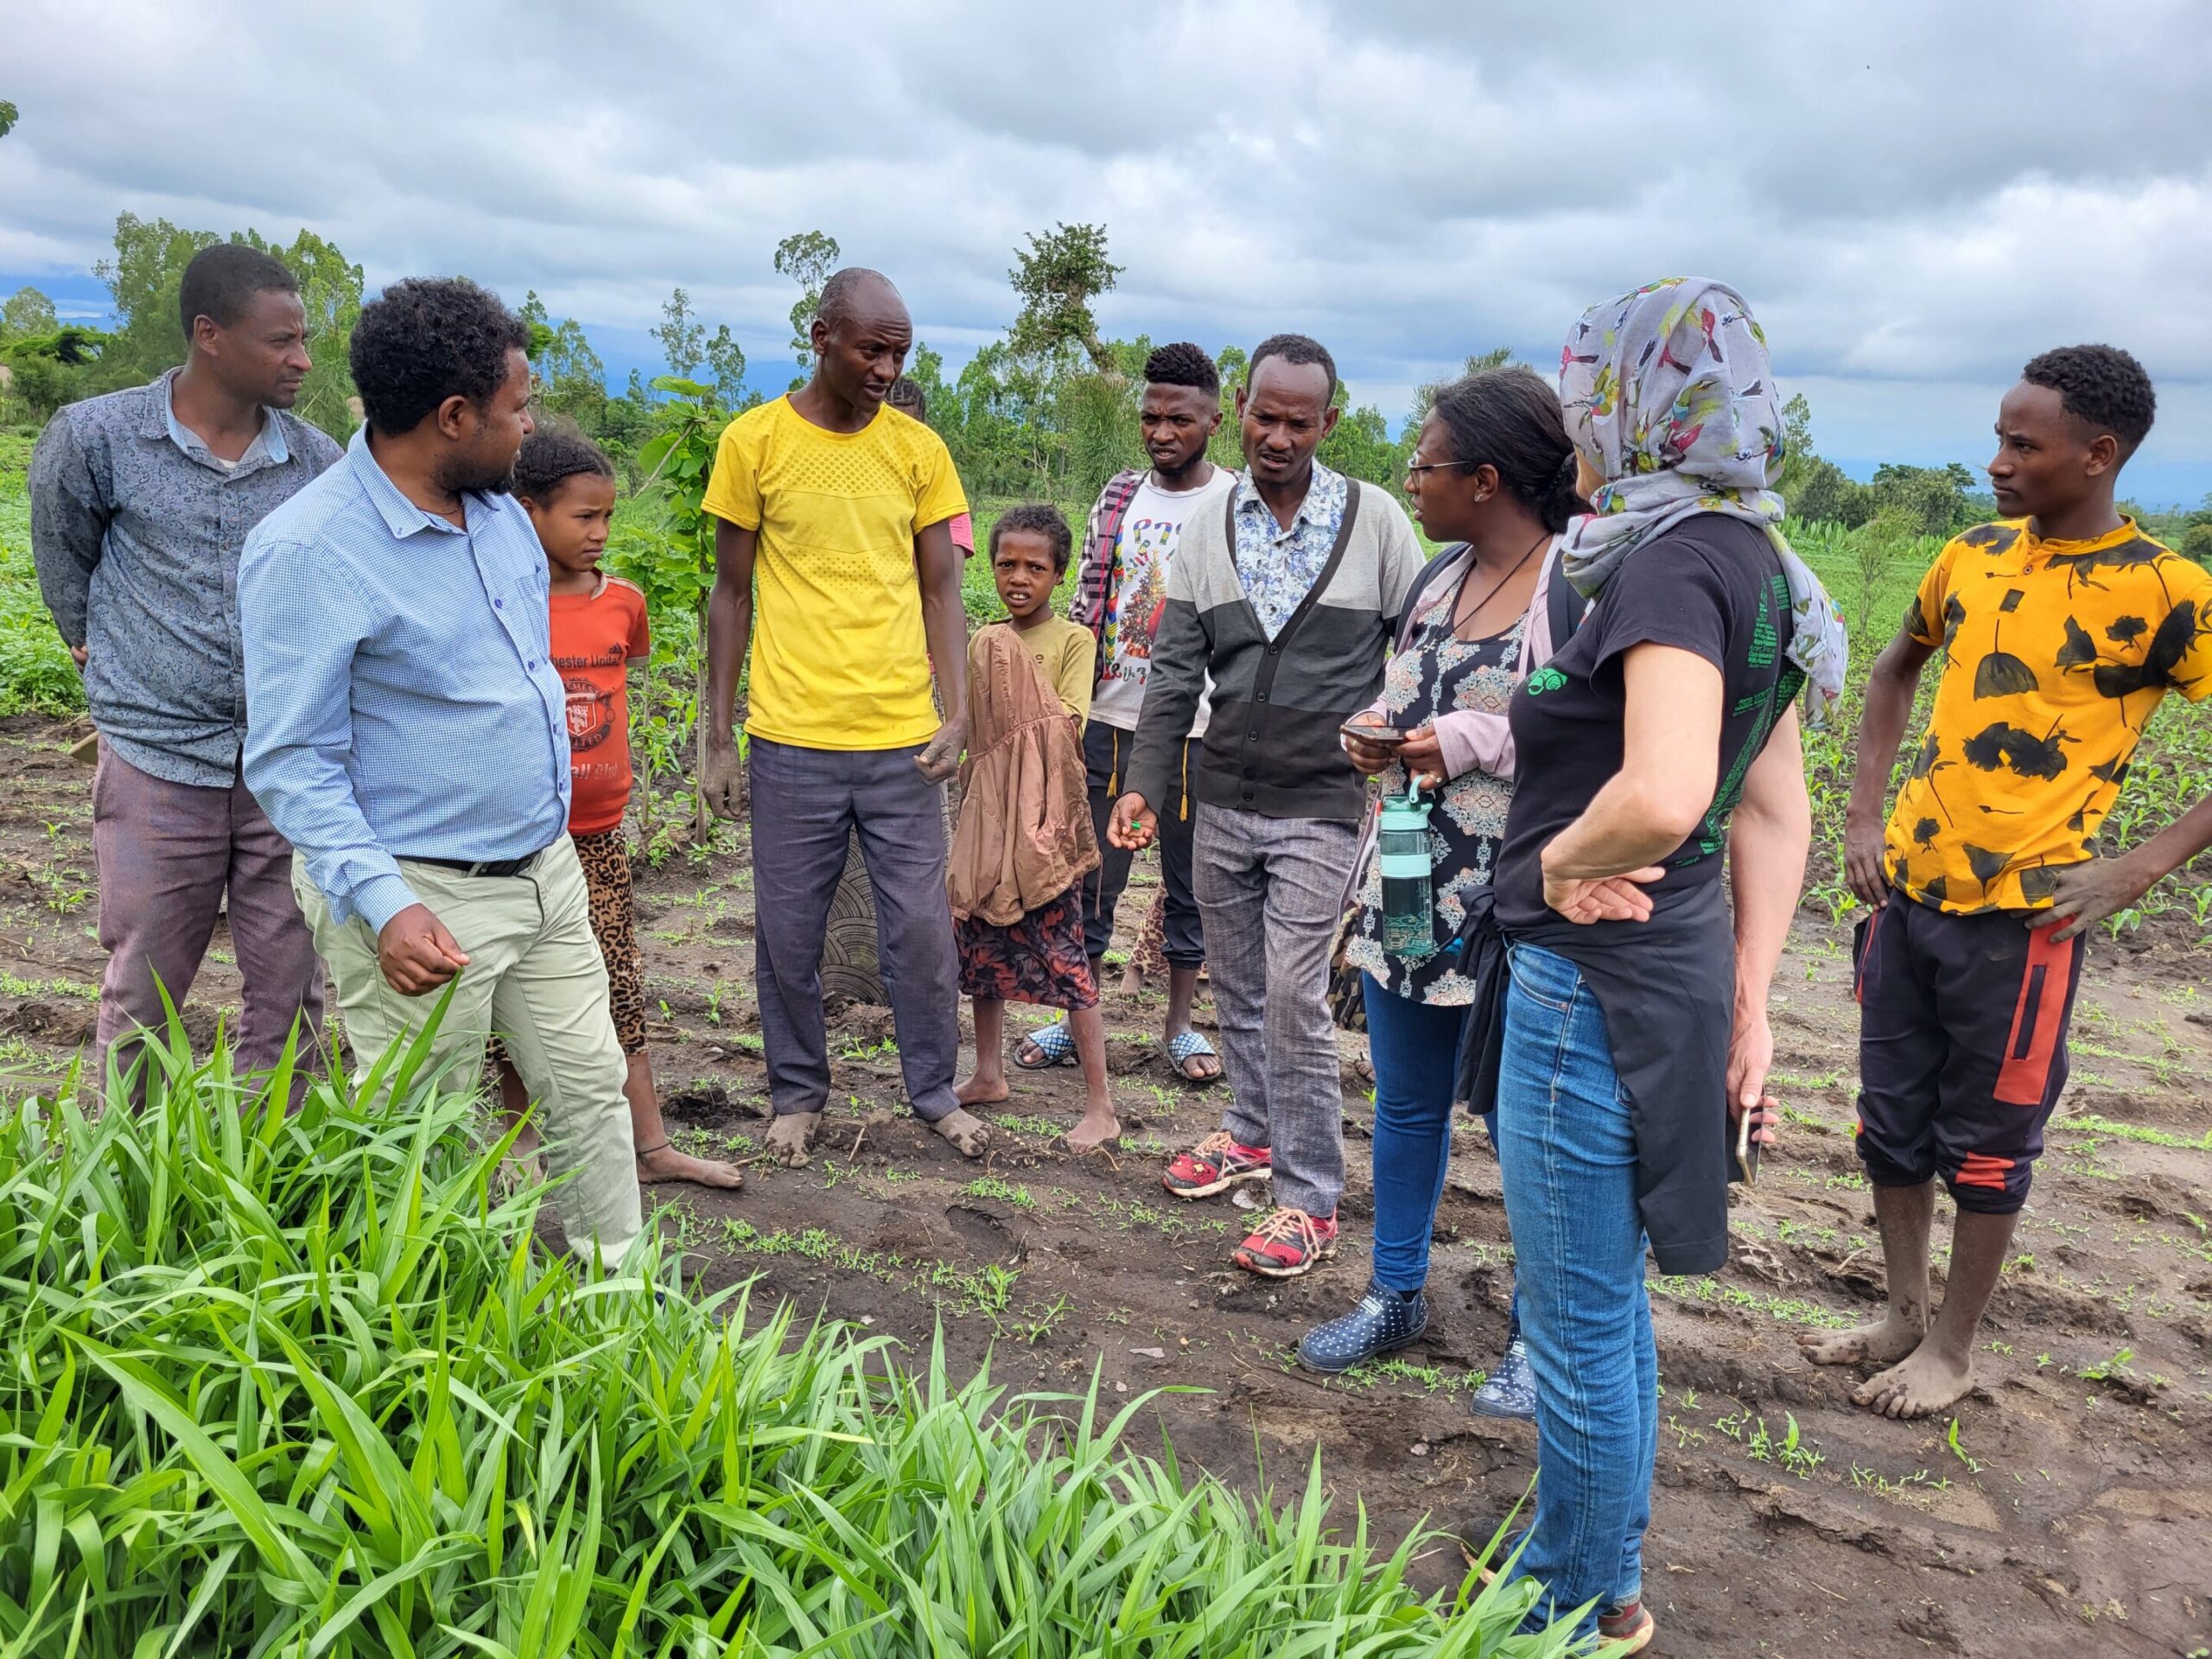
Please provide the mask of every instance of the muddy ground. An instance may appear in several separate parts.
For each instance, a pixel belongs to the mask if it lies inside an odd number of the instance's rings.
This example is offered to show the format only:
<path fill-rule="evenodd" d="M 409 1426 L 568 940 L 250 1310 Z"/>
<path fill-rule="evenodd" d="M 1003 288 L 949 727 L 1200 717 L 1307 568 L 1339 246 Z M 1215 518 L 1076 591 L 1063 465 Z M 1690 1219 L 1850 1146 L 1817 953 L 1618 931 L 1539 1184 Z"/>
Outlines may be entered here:
<path fill-rule="evenodd" d="M 1647 1585 L 1665 1655 L 2182 1656 L 2212 1652 L 2212 1013 L 2195 931 L 2095 941 L 2075 1023 L 2073 1079 L 1979 1357 L 1980 1387 L 1951 1417 L 1909 1425 L 1874 1420 L 1847 1402 L 1853 1376 L 1802 1363 L 1792 1338 L 1806 1325 L 1858 1323 L 1878 1306 L 1882 1269 L 1850 1136 L 1856 1036 L 1844 928 L 1803 913 L 1776 989 L 1777 1090 L 1788 1105 L 1787 1137 L 1734 1211 L 1735 1261 L 1713 1280 L 1653 1282 L 1665 1402 Z M 1244 1488 L 1300 1482 L 1316 1448 L 1347 1527 L 1356 1497 L 1389 1538 L 1423 1519 L 1480 1541 L 1531 1480 L 1533 1431 L 1472 1420 L 1465 1395 L 1503 1343 L 1510 1259 L 1495 1162 L 1478 1129 L 1460 1136 L 1438 1227 L 1432 1334 L 1374 1374 L 1324 1384 L 1289 1362 L 1300 1331 L 1341 1310 L 1364 1283 L 1368 1098 L 1346 1062 L 1344 1109 L 1353 1174 L 1344 1254 L 1306 1281 L 1266 1284 L 1227 1264 L 1243 1217 L 1224 1202 L 1183 1205 L 1159 1187 L 1164 1154 L 1214 1126 L 1218 1103 L 1179 1084 L 1158 1046 L 1159 993 L 1109 990 L 1109 1048 L 1126 1135 L 1116 1160 L 1075 1160 L 1053 1146 L 1080 1102 L 1076 1073 L 1019 1074 L 995 1154 L 970 1166 L 905 1116 L 887 1011 L 856 1004 L 835 1022 L 836 1096 L 818 1157 L 798 1172 L 753 1166 L 741 1195 L 669 1190 L 665 1222 L 714 1286 L 758 1274 L 761 1289 L 924 1347 L 940 1321 L 956 1367 L 982 1361 L 1014 1389 L 1081 1389 L 1097 1367 L 1110 1398 L 1171 1385 L 1142 1433 Z M 87 770 L 65 752 L 83 728 L 29 719 L 0 722 L 0 1059 L 18 1089 L 52 1077 L 91 1033 L 99 973 Z M 684 1145 L 747 1157 L 766 1108 L 752 989 L 751 893 L 741 837 L 639 873 L 656 1066 Z M 188 1019 L 203 1039 L 238 988 L 221 933 Z M 1421 1564 L 1428 1584 L 1457 1580 L 1459 1551 L 1441 1544 Z"/>

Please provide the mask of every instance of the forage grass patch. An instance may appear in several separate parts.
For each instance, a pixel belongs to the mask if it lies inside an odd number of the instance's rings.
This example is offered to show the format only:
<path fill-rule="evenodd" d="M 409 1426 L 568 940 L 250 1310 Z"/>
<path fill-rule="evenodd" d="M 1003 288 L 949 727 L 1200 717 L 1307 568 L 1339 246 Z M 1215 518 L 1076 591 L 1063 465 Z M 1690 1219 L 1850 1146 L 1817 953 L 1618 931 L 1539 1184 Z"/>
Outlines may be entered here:
<path fill-rule="evenodd" d="M 1416 1594 L 1406 1573 L 1431 1535 L 1378 1549 L 1359 1511 L 1338 1531 L 1318 1462 L 1294 1492 L 1255 1502 L 1133 1444 L 1146 1397 L 1107 1414 L 1095 1377 L 1086 1394 L 1013 1396 L 982 1374 L 957 1380 L 939 1344 L 909 1369 L 893 1344 L 754 1302 L 747 1286 L 694 1300 L 651 1243 L 623 1274 L 606 1277 L 548 1253 L 534 1235 L 543 1189 L 505 1192 L 476 1101 L 421 1074 L 419 1047 L 353 1087 L 312 1080 L 289 1113 L 289 1060 L 270 1080 L 238 1077 L 223 1051 L 197 1064 L 176 1028 L 153 1058 L 145 1109 L 89 1112 L 69 1089 L 0 1110 L 0 1644 L 7 1655 L 356 1656 L 1026 1655 L 1562 1655 L 1567 1633 L 1510 1637 L 1535 1592 L 1465 1582 L 1452 1595 Z"/>

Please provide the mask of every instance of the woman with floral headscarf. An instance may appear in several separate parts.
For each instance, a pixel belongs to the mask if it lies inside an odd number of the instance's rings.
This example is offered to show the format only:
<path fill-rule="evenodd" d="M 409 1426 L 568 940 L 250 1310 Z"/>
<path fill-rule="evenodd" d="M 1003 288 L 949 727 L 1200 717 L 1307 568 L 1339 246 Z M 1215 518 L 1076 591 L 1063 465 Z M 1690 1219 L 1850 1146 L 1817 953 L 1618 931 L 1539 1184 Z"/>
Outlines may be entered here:
<path fill-rule="evenodd" d="M 1725 1262 L 1732 1118 L 1769 1141 L 1767 991 L 1802 886 L 1810 827 L 1795 702 L 1801 690 L 1816 715 L 1842 686 L 1844 636 L 1824 593 L 1779 534 L 1782 503 L 1769 486 L 1783 457 L 1783 424 L 1764 339 L 1740 296 L 1719 283 L 1669 278 L 1592 309 L 1580 321 L 1562 355 L 1560 396 L 1593 512 L 1570 525 L 1560 552 L 1568 577 L 1592 604 L 1569 641 L 1514 695 L 1509 715 L 1521 768 L 1496 874 L 1496 911 L 1510 962 L 1497 1090 L 1505 1202 L 1516 1251 L 1523 1333 L 1536 1377 L 1540 1469 L 1535 1519 L 1516 1572 L 1545 1585 L 1533 1622 L 1588 1604 L 1602 1653 L 1638 1652 L 1652 1639 L 1640 1568 L 1657 1433 L 1656 1364 L 1643 1269 L 1647 1243 L 1667 1274 L 1709 1274 Z"/>

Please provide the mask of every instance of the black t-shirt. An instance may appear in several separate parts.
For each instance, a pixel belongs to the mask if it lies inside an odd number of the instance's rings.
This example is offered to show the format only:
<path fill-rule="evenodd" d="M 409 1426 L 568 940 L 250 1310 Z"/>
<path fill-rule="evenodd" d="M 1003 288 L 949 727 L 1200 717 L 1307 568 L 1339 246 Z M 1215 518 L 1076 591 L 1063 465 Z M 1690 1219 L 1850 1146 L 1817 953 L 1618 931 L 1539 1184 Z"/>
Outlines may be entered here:
<path fill-rule="evenodd" d="M 1669 530 L 1629 556 L 1607 583 L 1571 639 L 1516 690 L 1509 712 L 1517 755 L 1516 782 L 1496 877 L 1498 919 L 1508 931 L 1540 929 L 1560 920 L 1543 903 L 1541 850 L 1582 812 L 1622 766 L 1624 713 L 1623 658 L 1630 648 L 1648 642 L 1688 650 L 1717 666 L 1724 678 L 1717 796 L 1700 829 L 1665 861 L 1666 876 L 1647 889 L 1662 914 L 1669 897 L 1719 879 L 1728 817 L 1740 796 L 1745 776 L 1802 680 L 1784 654 L 1792 633 L 1787 581 L 1768 537 L 1753 524 L 1714 513 L 1699 513 Z M 1646 924 L 1597 924 L 1592 933 L 1615 926 L 1664 929 L 1663 914 Z"/>

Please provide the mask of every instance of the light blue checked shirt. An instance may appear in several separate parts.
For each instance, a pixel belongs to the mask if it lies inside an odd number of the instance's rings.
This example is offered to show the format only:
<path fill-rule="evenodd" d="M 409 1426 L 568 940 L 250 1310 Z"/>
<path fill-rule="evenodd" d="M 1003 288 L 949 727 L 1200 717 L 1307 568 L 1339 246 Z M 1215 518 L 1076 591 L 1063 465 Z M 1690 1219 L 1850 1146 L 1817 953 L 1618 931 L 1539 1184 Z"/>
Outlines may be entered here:
<path fill-rule="evenodd" d="M 249 719 L 243 760 L 246 783 L 274 823 L 305 857 L 308 874 L 340 920 L 361 918 L 374 932 L 416 899 L 398 870 L 399 856 L 492 861 L 526 856 L 556 842 L 567 827 L 570 778 L 564 685 L 550 660 L 549 583 L 545 556 L 524 508 L 508 495 L 467 494 L 465 530 L 409 502 L 372 457 L 363 427 L 341 461 L 264 519 L 245 541 L 238 581 Z"/>
<path fill-rule="evenodd" d="M 1342 524 L 1349 493 L 1344 476 L 1315 461 L 1307 493 L 1287 531 L 1281 528 L 1246 472 L 1238 480 L 1235 505 L 1236 544 L 1232 552 L 1240 581 L 1269 641 L 1276 639 L 1325 569 Z"/>

